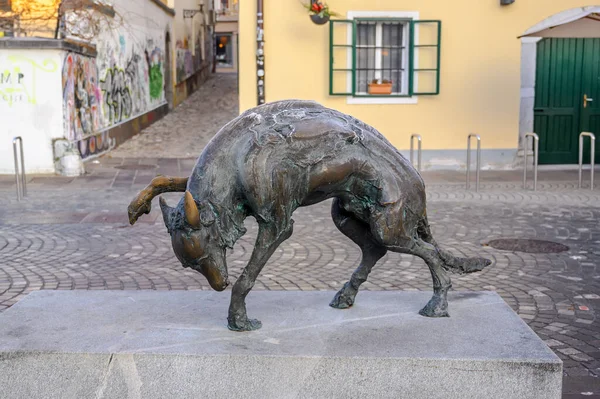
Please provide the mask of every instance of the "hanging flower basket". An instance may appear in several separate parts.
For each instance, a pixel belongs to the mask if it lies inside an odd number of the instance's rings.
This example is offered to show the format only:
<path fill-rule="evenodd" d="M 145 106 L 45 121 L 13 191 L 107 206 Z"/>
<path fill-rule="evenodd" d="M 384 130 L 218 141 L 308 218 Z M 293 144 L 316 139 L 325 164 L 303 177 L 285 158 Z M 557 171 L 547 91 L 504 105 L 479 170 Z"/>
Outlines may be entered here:
<path fill-rule="evenodd" d="M 307 4 L 302 5 L 309 11 L 312 22 L 318 25 L 322 25 L 328 22 L 332 16 L 338 16 L 340 15 L 330 10 L 328 5 L 316 0 L 312 0 Z"/>
<path fill-rule="evenodd" d="M 314 24 L 321 25 L 326 24 L 330 19 L 330 17 L 328 16 L 321 16 L 318 14 L 313 14 L 309 16 Z"/>
<path fill-rule="evenodd" d="M 392 92 L 392 81 L 384 80 L 374 80 L 368 84 L 368 93 L 371 95 L 390 95 Z"/>

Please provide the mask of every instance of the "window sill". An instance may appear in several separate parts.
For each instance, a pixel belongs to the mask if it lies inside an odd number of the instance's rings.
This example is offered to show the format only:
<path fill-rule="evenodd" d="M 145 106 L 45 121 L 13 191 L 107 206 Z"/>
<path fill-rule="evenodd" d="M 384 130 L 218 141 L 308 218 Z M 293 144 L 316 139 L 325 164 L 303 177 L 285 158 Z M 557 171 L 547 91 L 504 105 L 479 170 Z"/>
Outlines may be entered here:
<path fill-rule="evenodd" d="M 346 96 L 347 104 L 410 104 L 417 104 L 418 100 L 416 96 L 408 97 L 358 97 Z"/>

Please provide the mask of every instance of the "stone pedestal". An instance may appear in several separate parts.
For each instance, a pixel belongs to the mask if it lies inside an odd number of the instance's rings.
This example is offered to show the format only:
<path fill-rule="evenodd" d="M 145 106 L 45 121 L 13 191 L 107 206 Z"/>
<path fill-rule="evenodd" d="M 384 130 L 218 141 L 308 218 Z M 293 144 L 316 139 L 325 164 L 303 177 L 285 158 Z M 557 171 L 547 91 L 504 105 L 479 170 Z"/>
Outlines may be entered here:
<path fill-rule="evenodd" d="M 33 293 L 0 315 L 0 389 L 2 398 L 367 398 L 561 398 L 562 362 L 505 303 L 497 294 L 488 292 L 455 292 L 450 295 L 450 318 L 432 319 L 419 316 L 418 311 L 431 297 L 428 292 L 360 292 L 355 306 L 348 310 L 336 310 L 327 306 L 335 292 L 251 292 L 247 302 L 250 315 L 264 322 L 261 330 L 248 333 L 232 333 L 225 327 L 230 294 L 198 291 L 153 292 L 149 291 L 42 291 Z"/>

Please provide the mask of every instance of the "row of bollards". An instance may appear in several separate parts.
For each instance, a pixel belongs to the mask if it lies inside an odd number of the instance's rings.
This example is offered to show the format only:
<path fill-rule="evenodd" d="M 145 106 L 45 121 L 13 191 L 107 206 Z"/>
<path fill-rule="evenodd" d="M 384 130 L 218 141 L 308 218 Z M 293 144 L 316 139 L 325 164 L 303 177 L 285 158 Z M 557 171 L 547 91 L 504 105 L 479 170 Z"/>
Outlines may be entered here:
<path fill-rule="evenodd" d="M 471 179 L 471 142 L 474 137 L 477 141 L 476 154 L 476 173 L 475 190 L 479 193 L 480 181 L 481 159 L 481 137 L 477 134 L 472 133 L 468 135 L 467 142 L 466 186 L 467 191 L 470 189 Z M 528 157 L 527 148 L 527 139 L 531 136 L 533 143 L 534 158 L 533 167 L 533 191 L 537 191 L 538 171 L 539 137 L 536 133 L 526 133 L 523 142 L 524 169 L 523 174 L 523 188 L 527 190 L 527 161 Z M 582 132 L 579 137 L 579 187 L 581 190 L 582 184 L 583 154 L 583 145 L 584 137 L 590 137 L 591 141 L 591 153 L 590 157 L 591 167 L 591 177 L 590 190 L 594 189 L 595 144 L 596 139 L 594 134 L 589 132 Z M 422 137 L 418 134 L 412 134 L 410 141 L 410 162 L 414 166 L 414 138 L 418 141 L 417 157 L 418 161 L 417 166 L 417 170 L 421 173 L 422 165 Z"/>
<path fill-rule="evenodd" d="M 24 198 L 27 194 L 26 183 L 26 176 L 25 172 L 24 159 L 23 142 L 22 137 L 18 136 L 13 139 L 14 164 L 15 166 L 15 177 L 17 193 L 17 200 L 19 201 Z M 18 156 L 17 143 L 19 143 L 20 151 L 20 170 L 19 167 Z"/>

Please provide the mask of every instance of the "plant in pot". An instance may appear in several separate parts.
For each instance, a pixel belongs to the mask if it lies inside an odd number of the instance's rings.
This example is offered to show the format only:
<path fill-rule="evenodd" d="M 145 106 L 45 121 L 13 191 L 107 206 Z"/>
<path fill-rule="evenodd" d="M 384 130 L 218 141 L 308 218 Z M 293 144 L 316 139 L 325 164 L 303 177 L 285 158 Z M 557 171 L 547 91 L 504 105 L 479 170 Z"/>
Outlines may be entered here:
<path fill-rule="evenodd" d="M 338 16 L 340 15 L 330 10 L 327 4 L 316 0 L 312 0 L 307 4 L 302 5 L 309 11 L 311 20 L 318 25 L 322 25 L 328 22 L 332 16 Z"/>
<path fill-rule="evenodd" d="M 390 95 L 392 92 L 392 81 L 383 79 L 373 79 L 368 85 L 368 93 L 372 95 Z"/>

